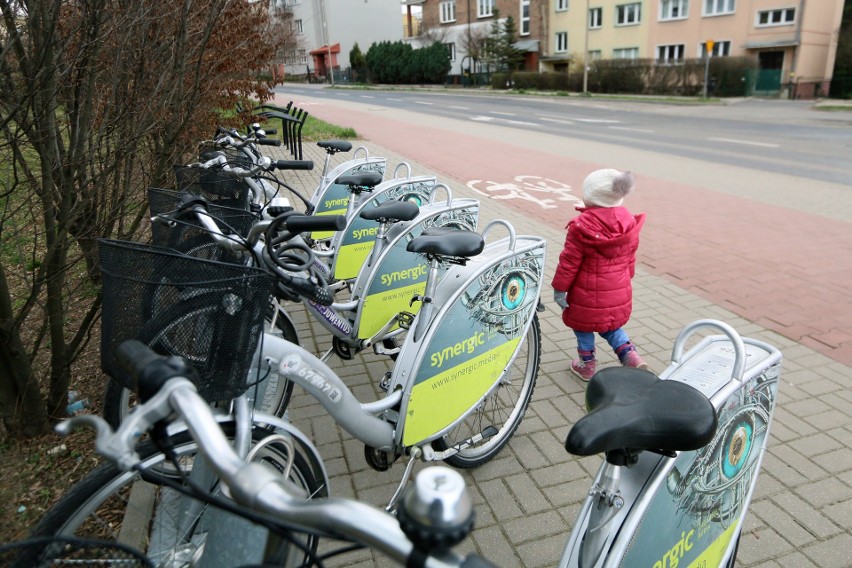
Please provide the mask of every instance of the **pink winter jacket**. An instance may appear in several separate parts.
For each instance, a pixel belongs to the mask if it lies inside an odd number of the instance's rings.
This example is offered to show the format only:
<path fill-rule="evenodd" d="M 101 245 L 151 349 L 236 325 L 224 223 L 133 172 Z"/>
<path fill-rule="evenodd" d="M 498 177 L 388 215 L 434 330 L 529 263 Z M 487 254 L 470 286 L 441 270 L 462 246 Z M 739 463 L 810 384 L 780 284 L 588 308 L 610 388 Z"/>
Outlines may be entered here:
<path fill-rule="evenodd" d="M 632 288 L 631 281 L 635 271 L 635 257 L 639 242 L 639 233 L 645 219 L 645 214 L 632 215 L 625 207 L 604 208 L 600 207 L 578 208 L 580 215 L 569 222 L 567 235 L 552 284 L 554 290 L 567 292 L 568 308 L 563 311 L 562 317 L 564 324 L 574 330 L 588 332 L 606 332 L 625 326 L 632 312 Z"/>

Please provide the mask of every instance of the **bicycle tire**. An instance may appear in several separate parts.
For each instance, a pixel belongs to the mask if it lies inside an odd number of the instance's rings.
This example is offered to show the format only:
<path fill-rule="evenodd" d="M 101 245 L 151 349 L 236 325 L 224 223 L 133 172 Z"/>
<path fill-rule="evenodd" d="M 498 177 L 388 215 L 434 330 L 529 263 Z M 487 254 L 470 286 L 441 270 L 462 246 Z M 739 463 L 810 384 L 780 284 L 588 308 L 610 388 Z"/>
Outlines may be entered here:
<path fill-rule="evenodd" d="M 460 469 L 474 468 L 488 462 L 506 445 L 517 429 L 529 405 L 534 389 L 540 362 L 541 336 L 538 315 L 534 314 L 532 322 L 516 357 L 497 390 L 487 397 L 480 406 L 450 432 L 432 443 L 437 450 L 443 451 L 482 432 L 485 427 L 492 426 L 498 429 L 498 433 L 464 449 L 444 460 L 447 464 Z M 517 374 L 521 375 L 521 384 L 517 386 Z"/>
<path fill-rule="evenodd" d="M 188 361 L 193 362 L 192 349 L 200 346 L 202 353 L 208 348 L 203 342 L 181 345 L 175 345 L 171 340 L 169 333 L 172 327 L 181 325 L 188 320 L 197 322 L 203 327 L 204 311 L 212 311 L 220 296 L 216 293 L 206 293 L 190 298 L 159 314 L 146 324 L 136 338 L 156 351 L 184 356 Z M 114 380 L 109 380 L 105 389 L 102 414 L 106 421 L 116 430 L 135 404 L 133 391 Z M 294 386 L 291 380 L 282 380 L 272 368 L 264 379 L 267 383 L 264 399 L 261 403 L 261 409 L 282 417 L 291 399 Z M 298 335 L 289 317 L 280 315 L 275 320 L 275 331 L 270 330 L 268 324 L 266 330 L 280 335 L 283 339 L 298 345 Z M 250 384 L 257 379 L 258 369 L 250 369 L 246 384 Z"/>
<path fill-rule="evenodd" d="M 116 541 L 141 551 L 159 566 L 164 559 L 198 558 L 206 545 L 207 532 L 217 517 L 212 508 L 195 499 L 181 495 L 168 487 L 142 482 L 138 473 L 121 471 L 109 462 L 98 467 L 71 488 L 44 516 L 31 533 L 31 537 L 56 536 L 72 536 Z M 300 487 L 308 499 L 328 497 L 328 489 L 299 450 L 295 450 L 292 467 L 288 479 Z M 151 442 L 145 442 L 136 447 L 145 469 L 152 469 L 177 481 L 178 477 L 161 452 Z M 197 445 L 186 431 L 173 436 L 175 454 L 191 473 L 197 457 Z M 262 448 L 255 459 L 281 471 L 287 452 L 286 445 L 274 441 Z M 269 430 L 255 427 L 252 431 L 253 446 L 274 433 Z M 234 440 L 235 422 L 229 421 L 221 425 L 229 440 Z M 304 535 L 304 543 L 312 552 L 316 551 L 318 538 Z M 138 494 L 150 493 L 149 499 L 139 499 Z M 213 479 L 212 490 L 218 491 L 218 483 Z M 227 516 L 237 522 L 240 517 Z"/>

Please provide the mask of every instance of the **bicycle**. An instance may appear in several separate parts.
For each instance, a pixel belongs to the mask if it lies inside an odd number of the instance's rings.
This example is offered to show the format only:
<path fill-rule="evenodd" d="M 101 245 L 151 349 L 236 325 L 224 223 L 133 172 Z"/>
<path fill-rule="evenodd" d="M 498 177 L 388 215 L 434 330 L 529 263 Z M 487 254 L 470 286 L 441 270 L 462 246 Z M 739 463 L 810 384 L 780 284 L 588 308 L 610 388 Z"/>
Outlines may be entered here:
<path fill-rule="evenodd" d="M 150 432 L 153 439 L 158 439 L 157 430 L 166 427 L 183 429 L 226 491 L 211 493 L 205 487 L 175 488 L 191 493 L 193 499 L 229 512 L 227 520 L 208 518 L 210 531 L 223 530 L 218 541 L 210 536 L 189 555 L 164 558 L 160 550 L 151 551 L 154 541 L 133 543 L 159 566 L 190 565 L 187 559 L 211 567 L 231 567 L 247 561 L 266 565 L 295 566 L 321 565 L 326 558 L 364 546 L 378 549 L 400 565 L 431 567 L 489 568 L 493 565 L 476 555 L 463 556 L 452 550 L 472 529 L 474 517 L 472 503 L 460 474 L 444 467 L 431 467 L 418 474 L 417 481 L 401 501 L 397 517 L 355 500 L 336 498 L 308 499 L 302 490 L 283 480 L 281 474 L 235 452 L 208 404 L 195 390 L 192 368 L 180 358 L 158 356 L 139 342 L 122 343 L 116 357 L 140 387 L 141 405 L 115 432 L 99 417 L 91 415 L 74 417 L 58 425 L 57 432 L 66 433 L 76 426 L 88 426 L 96 430 L 95 449 L 112 463 L 107 468 L 116 475 L 158 479 L 162 476 L 135 446 L 140 432 Z M 50 512 L 75 520 L 91 516 L 91 511 L 66 499 Z M 329 537 L 356 544 L 321 556 L 311 544 L 319 537 Z M 79 493 L 96 478 L 91 477 L 71 490 Z M 62 530 L 49 531 L 40 525 L 35 532 L 64 535 Z M 126 549 L 128 540 L 118 536 L 116 548 Z M 125 516 L 114 521 L 122 526 L 133 521 Z M 171 423 L 177 416 L 185 425 Z M 95 493 L 105 493 L 115 488 L 107 487 Z"/>
<path fill-rule="evenodd" d="M 217 418 L 235 450 L 245 460 L 261 462 L 298 488 L 306 498 L 327 496 L 329 489 L 327 472 L 313 444 L 289 423 L 276 416 L 251 408 L 248 393 L 262 400 L 268 381 L 250 371 L 253 355 L 262 335 L 265 305 L 271 291 L 272 279 L 258 268 L 176 255 L 173 251 L 150 246 L 103 241 L 100 256 L 104 267 L 102 367 L 115 379 L 132 388 L 136 378 L 125 373 L 112 355 L 116 344 L 126 338 L 138 338 L 167 353 L 177 351 L 191 359 L 195 384 L 207 403 L 217 406 Z M 215 532 L 233 524 L 235 520 L 217 521 L 219 513 L 210 512 L 202 500 L 180 495 L 180 485 L 201 484 L 209 493 L 221 490 L 218 479 L 204 461 L 196 459 L 197 446 L 183 427 L 174 426 L 169 429 L 159 427 L 139 450 L 145 472 L 129 472 L 105 463 L 70 490 L 36 527 L 34 535 L 74 535 L 113 539 L 120 538 L 133 545 L 143 544 L 147 555 L 158 563 L 186 561 L 200 554 L 228 557 L 216 548 L 228 540 Z M 159 295 L 161 317 L 169 313 L 175 316 L 150 322 L 140 305 L 153 287 Z M 165 259 L 184 271 L 175 271 L 171 289 L 166 290 L 159 279 L 146 277 Z M 128 524 L 114 522 L 117 512 L 134 514 L 138 520 Z M 315 538 L 303 542 L 307 556 L 316 546 Z M 197 299 L 216 295 L 217 303 L 195 304 Z M 165 452 L 153 444 L 168 439 Z M 238 553 L 240 562 L 250 557 Z"/>
<path fill-rule="evenodd" d="M 572 427 L 564 447 L 574 455 L 606 455 L 569 538 L 559 567 L 626 566 L 724 566 L 733 568 L 742 525 L 753 493 L 767 443 L 780 378 L 781 352 L 768 344 L 739 336 L 731 326 L 715 320 L 700 320 L 686 326 L 676 338 L 671 357 L 672 363 L 658 378 L 650 372 L 624 368 L 606 368 L 593 377 L 585 394 L 589 413 Z M 687 341 L 696 331 L 706 327 L 721 331 L 723 335 L 706 337 L 684 355 Z"/>
<path fill-rule="evenodd" d="M 659 378 L 649 371 L 618 367 L 603 369 L 590 380 L 585 396 L 589 413 L 572 426 L 565 443 L 566 451 L 581 456 L 604 454 L 604 458 L 567 541 L 558 567 L 663 566 L 670 568 L 681 564 L 705 567 L 734 565 L 739 536 L 760 468 L 772 420 L 780 374 L 781 352 L 766 343 L 740 336 L 729 325 L 713 320 L 700 320 L 686 326 L 676 338 L 672 352 L 672 363 Z M 399 563 L 408 562 L 414 545 L 410 533 L 400 534 L 396 526 L 374 524 L 375 510 L 339 508 L 334 521 L 327 519 L 323 503 L 304 503 L 284 498 L 260 504 L 262 485 L 250 476 L 231 475 L 227 480 L 245 484 L 236 495 L 252 497 L 251 504 L 309 528 L 333 521 L 339 537 L 350 538 L 357 532 L 363 543 L 389 554 Z M 420 503 L 415 493 L 421 489 L 419 481 L 400 500 L 400 518 L 405 522 L 407 506 Z M 684 354 L 688 339 L 702 328 L 718 329 L 723 334 L 706 337 Z M 99 447 L 113 447 L 105 430 L 99 437 Z M 194 429 L 213 436 L 213 426 L 207 423 Z M 169 381 L 164 388 L 174 391 L 190 389 Z M 177 405 L 187 409 L 186 396 L 179 396 Z M 466 510 L 444 506 L 433 510 Z M 93 416 L 71 421 L 97 420 Z M 122 427 L 125 439 L 129 429 Z"/>
<path fill-rule="evenodd" d="M 509 230 L 510 236 L 487 244 L 478 233 L 443 228 L 427 231 L 407 243 L 408 254 L 417 253 L 426 256 L 428 263 L 424 293 L 416 299 L 427 308 L 404 319 L 414 332 L 407 335 L 400 356 L 390 376 L 383 379 L 388 396 L 375 402 L 361 403 L 325 363 L 298 346 L 266 333 L 252 363 L 251 375 L 280 383 L 283 379 L 303 387 L 320 401 L 335 421 L 365 444 L 365 457 L 373 468 L 386 471 L 399 456 L 410 454 L 409 474 L 415 459 L 440 460 L 462 467 L 473 467 L 491 459 L 507 443 L 523 417 L 533 391 L 539 363 L 540 335 L 536 312 L 544 263 L 545 243 L 540 237 L 516 236 L 508 223 L 495 221 L 483 233 L 502 224 Z M 290 271 L 305 269 L 280 259 L 290 253 L 273 247 L 284 242 L 273 223 L 267 227 L 268 237 L 262 255 L 268 267 L 287 288 L 299 283 L 297 293 L 314 285 Z M 207 293 L 193 293 L 187 300 L 164 312 L 163 321 L 198 322 L 199 310 L 223 304 L 221 293 L 214 290 Z M 128 337 L 110 333 L 111 345 L 103 345 L 104 352 L 114 351 L 115 343 Z M 476 381 L 456 381 L 452 379 L 472 372 L 477 369 Z M 168 353 L 183 355 L 181 344 Z M 210 335 L 210 325 L 197 331 Z M 404 298 L 411 298 L 411 291 L 403 289 Z M 448 266 L 443 277 L 439 285 L 439 274 Z M 408 481 L 405 473 L 400 488 Z M 310 257 L 300 259 L 310 265 Z"/>

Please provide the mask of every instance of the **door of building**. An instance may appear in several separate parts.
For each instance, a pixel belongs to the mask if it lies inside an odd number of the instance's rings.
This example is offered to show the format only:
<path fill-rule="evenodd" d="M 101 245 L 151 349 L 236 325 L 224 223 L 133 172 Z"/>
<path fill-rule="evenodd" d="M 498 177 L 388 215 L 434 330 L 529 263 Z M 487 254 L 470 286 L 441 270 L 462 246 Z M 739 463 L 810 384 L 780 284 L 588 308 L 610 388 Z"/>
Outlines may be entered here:
<path fill-rule="evenodd" d="M 759 52 L 758 57 L 759 67 L 758 74 L 755 85 L 755 94 L 774 94 L 780 91 L 781 79 L 784 57 L 784 51 L 770 51 L 766 52 Z"/>

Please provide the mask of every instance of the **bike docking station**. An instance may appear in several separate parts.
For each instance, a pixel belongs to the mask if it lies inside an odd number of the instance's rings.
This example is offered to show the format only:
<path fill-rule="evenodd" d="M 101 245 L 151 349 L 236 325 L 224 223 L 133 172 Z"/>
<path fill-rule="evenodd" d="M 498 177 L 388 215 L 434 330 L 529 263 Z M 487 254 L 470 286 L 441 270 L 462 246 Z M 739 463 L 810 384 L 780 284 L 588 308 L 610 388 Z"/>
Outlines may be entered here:
<path fill-rule="evenodd" d="M 349 208 L 351 191 L 346 184 L 337 183 L 338 177 L 370 172 L 377 173 L 383 178 L 387 167 L 387 160 L 383 157 L 370 156 L 367 148 L 362 146 L 356 149 L 352 159 L 339 164 L 328 173 L 328 160 L 326 161 L 318 187 L 309 200 L 312 210 L 307 213 L 314 215 L 346 215 Z M 331 231 L 313 231 L 310 236 L 313 240 L 318 241 L 331 239 L 335 233 Z M 334 146 L 329 145 L 326 149 L 329 157 L 333 154 Z M 346 143 L 350 148 L 352 144 Z M 362 152 L 364 156 L 359 156 Z"/>
<path fill-rule="evenodd" d="M 411 176 L 411 167 L 405 163 L 400 163 L 395 169 L 393 178 L 382 182 L 370 190 L 350 195 L 351 206 L 347 212 L 347 225 L 343 230 L 334 234 L 328 251 L 321 250 L 313 252 L 319 257 L 332 259 L 331 275 L 334 280 L 354 280 L 367 262 L 376 243 L 384 237 L 388 218 L 393 218 L 392 214 L 384 217 L 371 215 L 371 210 L 388 201 L 409 201 L 419 207 L 430 200 L 433 190 L 438 182 L 435 176 Z M 401 168 L 407 168 L 407 177 L 397 177 Z M 412 220 L 395 217 L 399 221 L 408 221 Z"/>
<path fill-rule="evenodd" d="M 699 320 L 686 326 L 675 339 L 670 366 L 658 377 L 663 381 L 675 381 L 693 387 L 709 400 L 715 413 L 716 426 L 710 442 L 697 449 L 686 451 L 664 451 L 647 448 L 633 448 L 633 463 L 611 465 L 608 452 L 566 545 L 560 568 L 626 567 L 675 568 L 680 565 L 698 568 L 733 567 L 745 516 L 754 491 L 766 447 L 779 384 L 782 357 L 779 350 L 761 341 L 741 337 L 727 324 L 713 320 Z M 697 331 L 708 327 L 724 334 L 704 337 L 684 355 L 684 349 L 688 338 Z M 676 438 L 679 432 L 671 432 L 670 438 Z M 656 412 L 671 412 L 669 407 Z"/>

